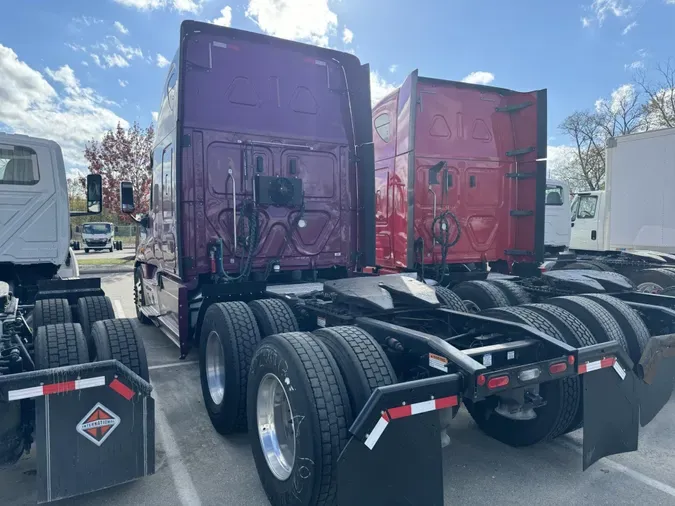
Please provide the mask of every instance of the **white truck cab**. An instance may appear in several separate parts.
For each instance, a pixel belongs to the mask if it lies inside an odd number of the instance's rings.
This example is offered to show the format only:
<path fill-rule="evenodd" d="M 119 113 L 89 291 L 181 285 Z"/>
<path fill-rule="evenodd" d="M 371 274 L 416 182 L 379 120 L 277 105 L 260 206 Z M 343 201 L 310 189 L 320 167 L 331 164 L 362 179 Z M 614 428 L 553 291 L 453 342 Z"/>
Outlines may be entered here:
<path fill-rule="evenodd" d="M 112 223 L 106 222 L 90 222 L 84 224 L 80 227 L 83 245 L 85 253 L 87 253 L 91 250 L 108 250 L 112 253 L 115 248 L 114 235 L 116 227 Z"/>
<path fill-rule="evenodd" d="M 42 279 L 50 279 L 62 275 L 66 277 L 76 276 L 78 272 L 75 256 L 69 245 L 70 237 L 69 215 L 100 214 L 102 207 L 101 191 L 101 175 L 87 175 L 87 212 L 69 212 L 66 173 L 62 153 L 59 145 L 53 141 L 21 135 L 0 133 L 0 280 L 14 284 L 32 284 Z"/>
<path fill-rule="evenodd" d="M 571 218 L 570 205 L 570 193 L 568 184 L 563 181 L 555 179 L 547 179 L 545 203 L 545 247 L 548 252 L 555 253 L 563 251 L 569 247 L 570 243 L 570 222 Z"/>

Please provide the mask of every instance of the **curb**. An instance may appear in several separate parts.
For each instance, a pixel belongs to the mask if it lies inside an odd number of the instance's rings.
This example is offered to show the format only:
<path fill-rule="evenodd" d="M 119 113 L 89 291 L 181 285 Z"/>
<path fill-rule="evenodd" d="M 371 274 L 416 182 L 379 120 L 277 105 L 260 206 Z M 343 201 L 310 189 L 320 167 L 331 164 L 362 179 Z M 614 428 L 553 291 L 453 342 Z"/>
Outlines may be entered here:
<path fill-rule="evenodd" d="M 86 266 L 79 266 L 79 270 L 81 274 L 105 274 L 128 273 L 132 273 L 135 269 L 131 266 L 122 266 L 108 265 L 110 266 L 102 265 L 97 265 L 90 268 Z"/>

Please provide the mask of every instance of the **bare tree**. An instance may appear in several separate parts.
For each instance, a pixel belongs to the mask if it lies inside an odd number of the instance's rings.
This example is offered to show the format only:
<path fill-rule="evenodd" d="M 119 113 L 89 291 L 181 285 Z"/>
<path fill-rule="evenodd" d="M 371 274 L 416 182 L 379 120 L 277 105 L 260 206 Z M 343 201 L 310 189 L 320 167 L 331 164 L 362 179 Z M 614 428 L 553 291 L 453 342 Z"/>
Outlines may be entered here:
<path fill-rule="evenodd" d="M 670 59 L 665 63 L 661 63 L 656 66 L 655 70 L 656 78 L 651 80 L 644 69 L 639 69 L 635 74 L 635 81 L 642 91 L 647 95 L 648 99 L 643 107 L 643 112 L 652 128 L 670 128 L 675 127 L 675 68 Z"/>
<path fill-rule="evenodd" d="M 605 168 L 604 145 L 604 131 L 598 115 L 587 111 L 577 111 L 566 118 L 559 127 L 561 131 L 572 139 L 576 158 L 568 161 L 563 177 L 576 187 L 585 187 L 582 189 L 595 190 L 602 188 L 604 180 Z"/>
<path fill-rule="evenodd" d="M 601 99 L 596 102 L 596 119 L 604 134 L 605 138 L 614 137 L 647 130 L 648 128 L 641 91 L 636 89 L 632 84 L 625 84 L 614 91 L 611 95 L 610 100 Z"/>

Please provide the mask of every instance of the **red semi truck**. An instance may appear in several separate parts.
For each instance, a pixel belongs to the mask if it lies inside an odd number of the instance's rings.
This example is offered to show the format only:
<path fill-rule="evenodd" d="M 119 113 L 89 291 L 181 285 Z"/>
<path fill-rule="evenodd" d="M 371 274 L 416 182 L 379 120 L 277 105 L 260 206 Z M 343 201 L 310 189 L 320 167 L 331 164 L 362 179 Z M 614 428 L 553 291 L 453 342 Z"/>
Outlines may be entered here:
<path fill-rule="evenodd" d="M 647 424 L 669 399 L 674 381 L 675 298 L 635 293 L 627 279 L 615 274 L 569 271 L 546 273 L 540 277 L 497 282 L 471 281 L 462 297 L 445 288 L 434 288 L 406 274 L 374 275 L 376 195 L 368 67 L 351 54 L 188 20 L 181 25 L 179 50 L 169 70 L 163 91 L 153 162 L 152 201 L 148 215 L 136 217 L 142 227 L 137 254 L 134 292 L 139 320 L 155 324 L 180 345 L 182 357 L 197 347 L 205 408 L 215 429 L 225 435 L 247 429 L 260 481 L 272 505 L 399 505 L 402 498 L 421 506 L 443 505 L 441 434 L 463 402 L 484 432 L 511 445 L 530 445 L 584 426 L 584 469 L 605 456 L 637 449 L 638 424 Z M 517 211 L 532 211 L 517 218 L 495 199 L 479 201 L 483 213 L 467 234 L 495 254 L 527 265 L 537 259 L 539 211 L 535 204 L 534 151 L 520 152 L 538 141 L 524 120 L 515 130 L 525 144 L 514 144 L 499 136 L 498 144 L 514 158 L 509 173 L 522 174 L 507 186 Z M 508 110 L 495 112 L 506 125 L 523 115 L 542 116 L 541 107 L 520 107 L 529 100 L 541 100 L 542 93 L 489 104 Z M 392 246 L 403 263 L 414 257 L 412 220 L 410 237 Z M 409 98 L 394 109 L 405 120 L 405 109 L 429 106 L 410 86 Z M 462 172 L 470 187 L 495 178 L 487 168 Z M 134 196 L 130 183 L 121 183 L 122 211 L 134 213 Z M 501 229 L 505 217 L 510 219 L 505 236 L 492 246 L 486 228 Z M 482 258 L 465 249 L 463 262 L 482 262 Z M 418 173 L 423 193 L 428 191 L 427 171 Z M 438 164 L 439 157 L 426 152 L 426 166 Z M 436 177 L 444 177 L 450 193 L 450 179 L 440 165 Z M 468 312 L 466 300 L 484 313 Z M 396 158 L 396 163 L 409 163 L 410 155 Z M 551 298 L 544 304 L 516 305 Z M 439 190 L 436 205 L 447 202 Z"/>

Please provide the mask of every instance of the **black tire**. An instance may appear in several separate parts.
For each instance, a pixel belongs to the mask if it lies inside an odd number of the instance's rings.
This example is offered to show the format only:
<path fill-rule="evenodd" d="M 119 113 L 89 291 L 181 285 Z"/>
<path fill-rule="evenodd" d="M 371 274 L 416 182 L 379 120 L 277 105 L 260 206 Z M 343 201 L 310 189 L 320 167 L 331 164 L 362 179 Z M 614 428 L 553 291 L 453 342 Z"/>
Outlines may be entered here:
<path fill-rule="evenodd" d="M 34 329 L 47 325 L 66 323 L 72 323 L 72 313 L 67 299 L 42 299 L 36 301 L 32 314 Z"/>
<path fill-rule="evenodd" d="M 109 319 L 94 322 L 92 326 L 92 340 L 94 344 L 94 350 L 92 354 L 96 361 L 117 360 L 143 379 L 149 382 L 149 372 L 146 354 L 143 342 L 137 335 L 131 319 Z"/>
<path fill-rule="evenodd" d="M 496 405 L 496 398 L 490 398 L 478 403 L 465 402 L 467 409 L 481 430 L 498 441 L 516 447 L 532 445 L 542 441 L 550 440 L 564 433 L 574 421 L 580 406 L 581 384 L 578 377 L 571 377 L 539 384 L 539 393 L 547 403 L 543 406 L 535 409 L 537 417 L 531 420 L 512 420 L 501 416 L 494 412 Z M 566 342 L 563 336 L 549 318 L 532 309 L 522 307 L 493 308 L 482 313 L 489 316 L 515 321 L 529 325 L 561 341 Z"/>
<path fill-rule="evenodd" d="M 85 254 L 89 253 L 89 249 L 88 248 L 84 248 L 84 250 Z"/>
<path fill-rule="evenodd" d="M 564 308 L 578 318 L 591 332 L 598 343 L 613 341 L 618 341 L 624 350 L 628 351 L 628 345 L 625 335 L 616 319 L 601 305 L 597 302 L 581 296 L 566 296 L 564 297 L 558 297 L 546 300 L 546 303 L 558 306 Z"/>
<path fill-rule="evenodd" d="M 532 309 L 547 317 L 558 329 L 565 337 L 567 343 L 578 348 L 598 344 L 591 332 L 581 321 L 568 311 L 560 307 L 549 304 L 531 304 L 523 306 Z M 580 429 L 583 425 L 583 388 L 581 388 L 579 399 L 579 408 L 573 420 L 565 431 L 567 433 Z"/>
<path fill-rule="evenodd" d="M 626 274 L 627 276 L 636 286 L 638 291 L 645 291 L 649 293 L 654 293 L 658 294 L 663 292 L 667 288 L 675 287 L 675 271 L 664 268 L 655 268 L 653 269 L 647 269 Z"/>
<path fill-rule="evenodd" d="M 488 280 L 488 282 L 498 287 L 504 294 L 509 301 L 510 305 L 515 306 L 524 304 L 528 304 L 532 302 L 531 297 L 523 287 L 514 282 L 506 280 Z"/>
<path fill-rule="evenodd" d="M 262 337 L 266 337 L 275 334 L 289 332 L 297 332 L 299 328 L 297 320 L 290 307 L 283 301 L 279 299 L 262 299 L 250 302 L 249 305 L 257 323 Z"/>
<path fill-rule="evenodd" d="M 348 441 L 348 420 L 352 417 L 346 388 L 337 364 L 326 347 L 311 334 L 296 332 L 275 335 L 265 338 L 253 357 L 248 393 L 249 436 L 255 463 L 263 487 L 271 505 L 330 506 L 337 504 L 337 489 L 338 457 Z M 294 420 L 302 426 L 295 433 L 295 459 L 290 477 L 284 480 L 279 479 L 271 472 L 262 451 L 257 422 L 257 407 L 258 389 L 263 379 L 270 374 L 276 376 L 288 400 Z"/>
<path fill-rule="evenodd" d="M 502 291 L 494 285 L 486 281 L 464 281 L 454 286 L 453 290 L 464 302 L 468 311 L 473 312 L 477 310 L 484 310 L 497 307 L 504 307 L 512 305 Z"/>
<path fill-rule="evenodd" d="M 76 323 L 62 323 L 37 327 L 34 345 L 35 365 L 37 370 L 84 364 L 89 363 L 89 352 L 87 342 L 80 325 Z"/>
<path fill-rule="evenodd" d="M 346 385 L 349 396 L 351 411 L 356 416 L 361 410 L 372 393 L 377 387 L 395 384 L 397 380 L 396 375 L 390 362 L 384 351 L 371 335 L 356 326 L 337 326 L 317 330 L 313 333 L 325 344 L 335 359 Z"/>
<path fill-rule="evenodd" d="M 113 253 L 114 249 L 114 247 L 110 247 L 112 248 L 109 248 L 110 253 Z"/>
<path fill-rule="evenodd" d="M 642 319 L 637 312 L 624 302 L 614 297 L 604 294 L 584 294 L 583 297 L 593 300 L 605 308 L 616 320 L 620 326 L 626 338 L 629 355 L 633 361 L 637 363 L 640 359 L 650 337 L 650 332 Z"/>
<path fill-rule="evenodd" d="M 136 315 L 139 322 L 145 325 L 149 325 L 152 324 L 152 320 L 141 311 L 141 307 L 145 305 L 145 300 L 144 289 L 142 283 L 142 266 L 137 266 L 134 272 L 134 302 L 136 311 Z"/>
<path fill-rule="evenodd" d="M 460 297 L 450 289 L 443 287 L 437 284 L 434 288 L 437 297 L 442 306 L 452 310 L 457 311 L 466 312 L 467 309 L 464 303 Z"/>
<path fill-rule="evenodd" d="M 110 319 L 114 319 L 115 315 L 112 303 L 107 296 L 94 296 L 92 297 L 85 297 L 78 299 L 77 306 L 77 311 L 80 325 L 88 343 L 90 353 L 93 353 L 94 349 L 93 341 L 91 338 L 91 327 L 96 321 Z"/>
<path fill-rule="evenodd" d="M 664 291 L 660 293 L 662 294 L 660 295 L 675 296 L 675 286 L 673 286 L 662 290 Z"/>
<path fill-rule="evenodd" d="M 203 396 L 208 415 L 215 429 L 222 434 L 228 434 L 238 431 L 245 431 L 247 427 L 246 410 L 246 399 L 250 365 L 256 348 L 261 340 L 260 332 L 250 307 L 241 301 L 212 304 L 206 311 L 200 334 L 200 375 Z M 207 378 L 207 346 L 210 335 L 222 348 L 224 363 L 224 394 L 222 400 L 214 400 L 211 395 Z"/>

